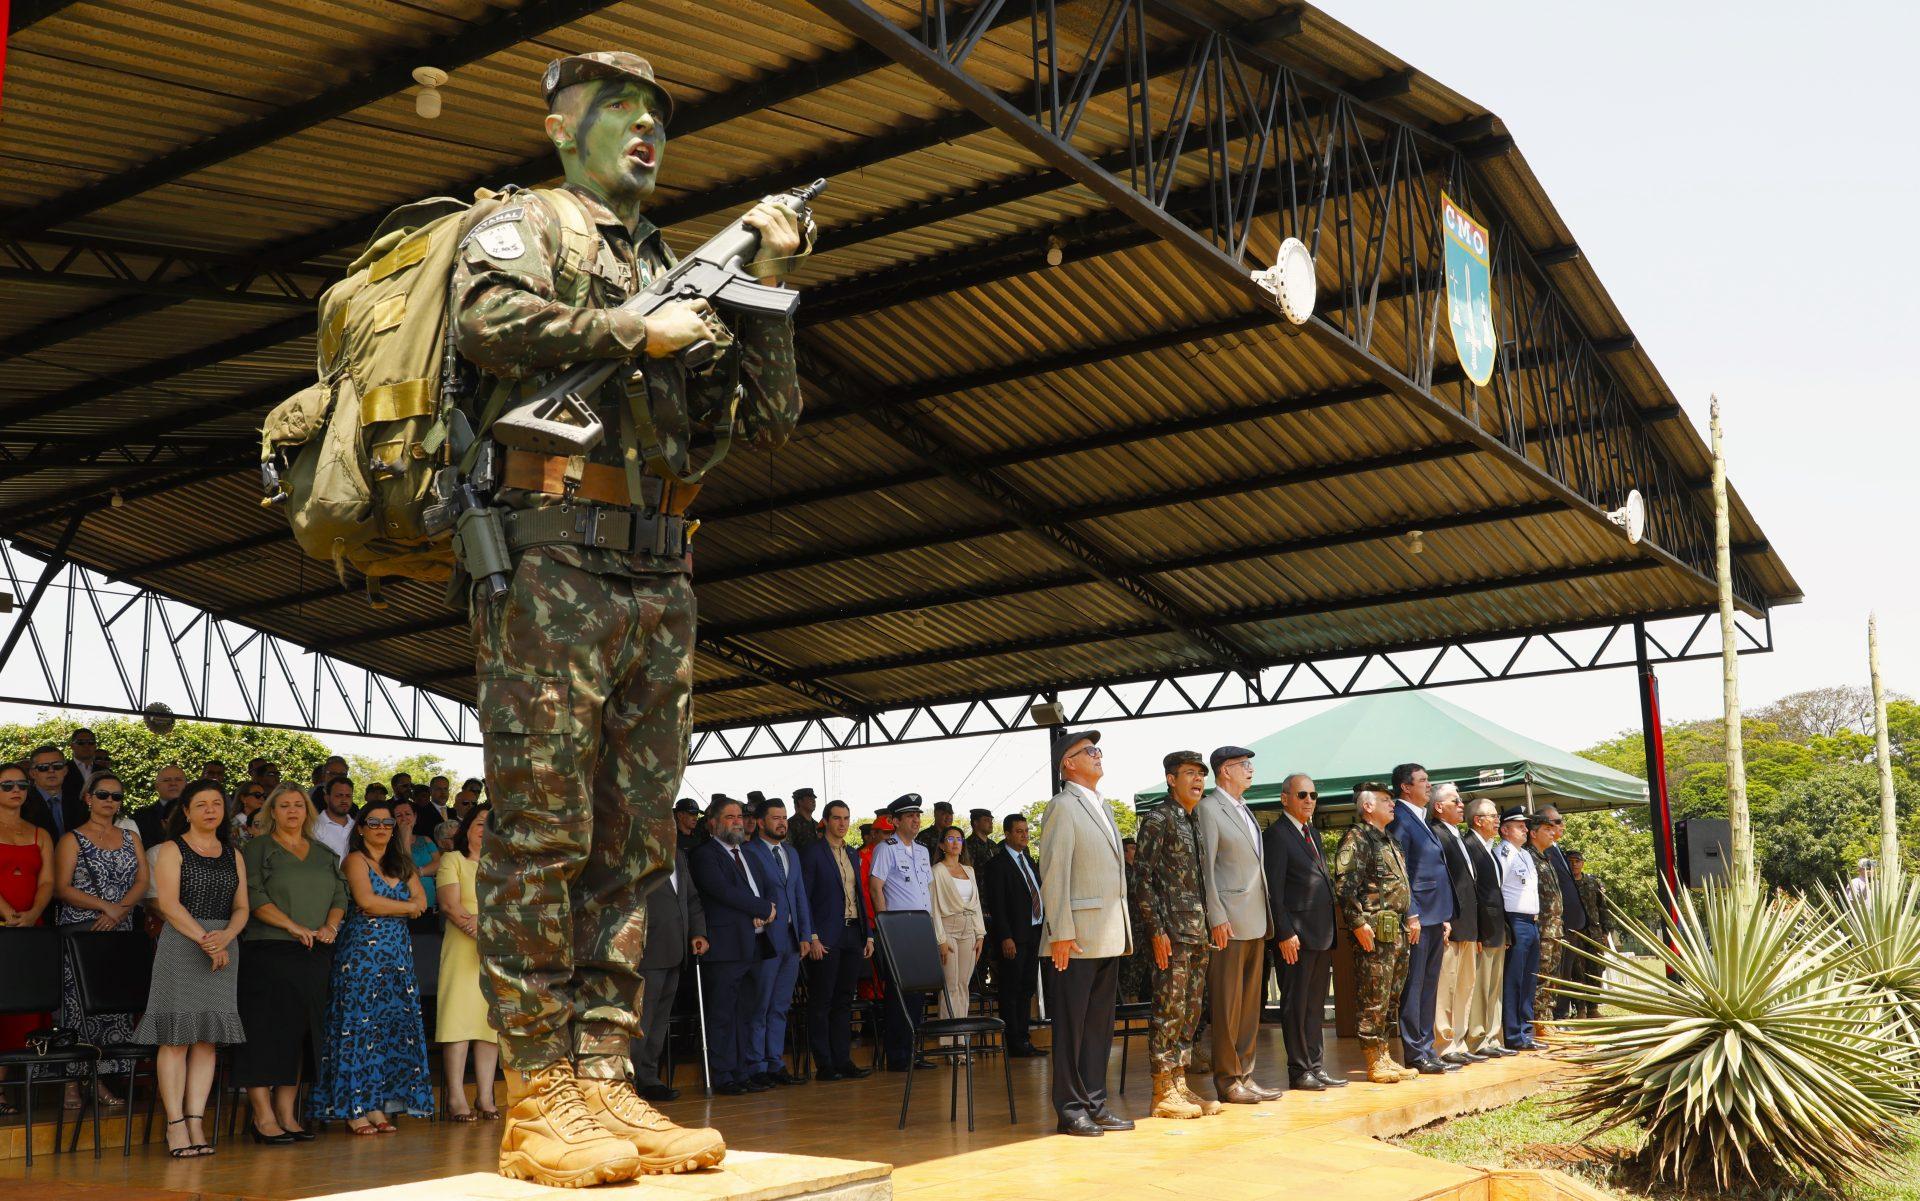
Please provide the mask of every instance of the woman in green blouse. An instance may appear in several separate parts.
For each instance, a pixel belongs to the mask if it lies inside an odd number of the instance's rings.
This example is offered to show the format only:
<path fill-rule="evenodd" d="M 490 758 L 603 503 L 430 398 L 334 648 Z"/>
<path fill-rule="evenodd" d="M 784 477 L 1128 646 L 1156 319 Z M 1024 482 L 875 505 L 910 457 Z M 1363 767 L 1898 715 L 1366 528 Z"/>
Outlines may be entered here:
<path fill-rule="evenodd" d="M 247 925 L 248 954 L 242 961 L 238 1002 L 246 1037 L 235 1057 L 235 1083 L 246 1086 L 253 1113 L 255 1141 L 278 1145 L 314 1138 L 298 1121 L 295 1109 L 303 1061 L 317 1064 L 323 1037 L 334 942 L 349 897 L 336 853 L 311 836 L 317 816 L 304 789 L 283 783 L 267 799 L 268 834 L 251 840 L 242 852 L 253 919 Z"/>

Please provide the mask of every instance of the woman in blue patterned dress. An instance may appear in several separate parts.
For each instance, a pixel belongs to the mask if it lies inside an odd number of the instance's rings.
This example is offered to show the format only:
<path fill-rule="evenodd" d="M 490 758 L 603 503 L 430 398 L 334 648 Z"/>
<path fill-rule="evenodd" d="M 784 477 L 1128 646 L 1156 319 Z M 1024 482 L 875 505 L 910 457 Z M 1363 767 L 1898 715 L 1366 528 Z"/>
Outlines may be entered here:
<path fill-rule="evenodd" d="M 364 807 L 352 832 L 343 868 L 354 905 L 337 937 L 327 1021 L 327 1045 L 312 1103 L 313 1115 L 326 1120 L 346 1120 L 350 1132 L 361 1136 L 394 1131 L 387 1114 L 432 1115 L 433 1095 L 407 921 L 426 912 L 425 895 L 412 860 L 400 847 L 392 803 L 380 799 Z"/>
<path fill-rule="evenodd" d="M 98 770 L 83 785 L 82 795 L 89 817 L 64 835 L 55 848 L 55 924 L 104 932 L 131 931 L 136 900 L 147 892 L 148 864 L 136 834 L 115 824 L 124 799 L 124 785 L 116 774 Z M 59 1026 L 79 1030 L 82 1041 L 98 1046 L 131 1041 L 134 1025 L 132 1014 L 84 1016 L 72 956 L 63 956 L 63 997 Z M 128 1072 L 130 1064 L 123 1060 L 101 1060 L 96 1103 L 118 1109 L 124 1103 L 108 1089 L 103 1078 Z M 82 1101 L 79 1080 L 89 1073 L 91 1065 L 73 1064 L 68 1066 L 66 1108 L 78 1109 Z"/>

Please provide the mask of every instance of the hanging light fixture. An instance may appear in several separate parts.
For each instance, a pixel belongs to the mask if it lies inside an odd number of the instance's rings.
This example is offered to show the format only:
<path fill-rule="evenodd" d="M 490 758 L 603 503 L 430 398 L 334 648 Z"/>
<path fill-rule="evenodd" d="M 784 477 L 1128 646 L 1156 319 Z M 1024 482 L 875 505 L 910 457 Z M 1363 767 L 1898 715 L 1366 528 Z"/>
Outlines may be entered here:
<path fill-rule="evenodd" d="M 434 119 L 440 115 L 442 108 L 442 99 L 438 89 L 448 81 L 448 75 L 443 69 L 430 66 L 421 66 L 413 69 L 411 75 L 415 82 L 420 85 L 420 90 L 416 95 L 416 114 L 425 119 Z"/>

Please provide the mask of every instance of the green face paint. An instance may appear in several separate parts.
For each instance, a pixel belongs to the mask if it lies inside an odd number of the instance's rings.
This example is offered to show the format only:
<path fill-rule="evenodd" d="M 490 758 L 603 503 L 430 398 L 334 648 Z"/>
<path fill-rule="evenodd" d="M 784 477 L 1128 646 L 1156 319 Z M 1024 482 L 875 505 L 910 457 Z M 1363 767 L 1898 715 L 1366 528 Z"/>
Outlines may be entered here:
<path fill-rule="evenodd" d="M 598 80 L 586 85 L 589 89 L 575 125 L 573 154 L 564 157 L 568 181 L 590 188 L 623 217 L 637 211 L 653 193 L 666 140 L 666 130 L 655 108 L 654 96 L 642 85 L 626 80 Z"/>

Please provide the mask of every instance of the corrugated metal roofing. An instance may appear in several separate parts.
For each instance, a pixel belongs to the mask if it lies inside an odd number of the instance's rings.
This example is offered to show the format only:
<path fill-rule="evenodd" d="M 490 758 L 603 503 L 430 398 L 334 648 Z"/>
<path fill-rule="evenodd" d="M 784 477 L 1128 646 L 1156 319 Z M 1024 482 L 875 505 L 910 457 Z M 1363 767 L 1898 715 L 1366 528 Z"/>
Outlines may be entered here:
<path fill-rule="evenodd" d="M 73 543 L 75 560 L 401 678 L 469 697 L 471 650 L 435 587 L 396 586 L 384 611 L 334 592 L 260 509 L 246 460 L 260 416 L 313 362 L 309 295 L 352 256 L 380 210 L 418 196 L 547 177 L 537 74 L 554 55 L 610 45 L 643 50 L 680 106 L 657 206 L 676 245 L 693 246 L 773 180 L 832 170 L 819 251 L 803 271 L 802 348 L 880 395 L 951 453 L 919 453 L 859 414 L 856 396 L 810 377 L 807 421 L 782 452 L 738 455 L 701 497 L 698 577 L 703 628 L 875 707 L 1138 677 L 1200 665 L 1206 651 L 1032 526 L 1060 525 L 1253 662 L 1707 608 L 1712 591 L 1698 575 L 1636 550 L 1541 485 L 1553 413 L 1506 410 L 1454 383 L 1433 392 L 1503 438 L 1525 423 L 1531 465 L 1466 441 L 1437 413 L 1395 399 L 1314 338 L 1289 336 L 1166 245 L 1131 234 L 1105 204 L 799 0 L 415 0 L 407 5 L 219 0 L 45 0 L 11 40 L 0 181 L 0 532 L 50 545 L 70 504 L 96 505 Z M 1481 187 L 1528 252 L 1552 251 L 1545 275 L 1577 331 L 1597 345 L 1680 480 L 1707 475 L 1707 453 L 1517 150 L 1501 147 L 1476 163 Z M 1262 50 L 1344 88 L 1411 73 L 1377 109 L 1421 128 L 1504 128 L 1483 109 L 1311 8 L 1237 0 L 1189 6 L 1223 27 L 1297 11 L 1298 30 Z M 697 722 L 711 727 L 818 711 L 799 693 L 701 656 Z M 508 32 L 452 68 L 439 120 L 418 119 L 408 89 L 324 108 L 321 99 L 489 30 Z M 1024 18 L 988 35 L 967 65 L 973 78 L 1005 92 L 1025 85 L 1030 47 Z M 1743 505 L 1733 531 L 1759 604 L 1792 602 L 1800 591 Z M 1102 146 L 1124 144 L 1129 110 L 1116 89 L 1090 101 L 1081 132 Z M 1319 250 L 1324 311 L 1355 268 L 1332 237 Z M 1406 306 L 1384 303 L 1375 313 L 1377 346 L 1417 343 Z M 1090 232 L 1056 268 L 1036 265 L 1041 237 Z M 1061 3 L 1061 21 L 1084 34 L 1099 5 Z M 1271 214 L 1258 220 L 1249 245 L 1270 252 L 1281 230 Z M 1189 148 L 1174 194 L 1204 179 L 1204 161 Z M 993 496 L 949 474 L 961 460 L 992 478 Z M 211 153 L 260 121 L 278 122 L 233 154 Z M 1178 25 L 1152 21 L 1154 47 L 1178 45 Z M 802 69 L 822 86 L 765 92 Z M 113 262 L 71 250 L 112 239 Z M 904 22 L 919 10 L 898 2 L 875 7 Z M 118 482 L 126 503 L 105 508 L 102 490 Z M 74 252 L 65 276 L 40 274 Z M 1357 224 L 1380 218 L 1356 198 Z"/>

